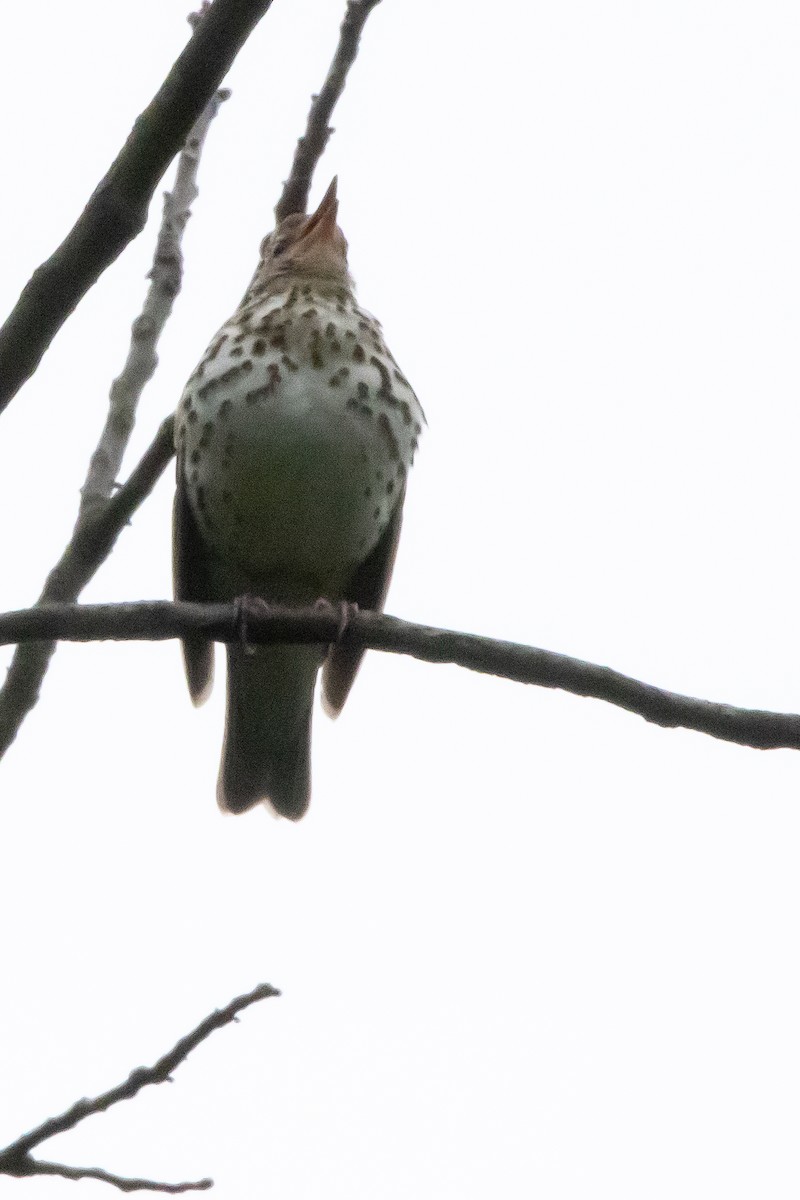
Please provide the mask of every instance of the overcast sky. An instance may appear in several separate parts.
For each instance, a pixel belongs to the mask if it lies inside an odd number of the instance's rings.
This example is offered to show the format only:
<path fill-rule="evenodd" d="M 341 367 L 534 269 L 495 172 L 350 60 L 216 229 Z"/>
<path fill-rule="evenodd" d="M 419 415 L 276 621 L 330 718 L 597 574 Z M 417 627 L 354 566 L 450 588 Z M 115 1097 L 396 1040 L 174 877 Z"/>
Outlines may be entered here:
<path fill-rule="evenodd" d="M 201 1047 L 166 1085 L 41 1148 L 42 1157 L 171 1180 L 212 1175 L 224 1200 L 529 1200 L 797 1197 L 800 1106 L 800 755 L 742 749 L 687 732 L 661 730 L 604 704 L 372 652 L 339 722 L 315 714 L 312 808 L 298 826 L 265 815 L 223 819 L 214 803 L 224 688 L 197 712 L 187 697 L 176 644 L 62 646 L 36 709 L 0 767 L 2 977 L 0 1143 L 156 1058 L 208 1012 L 265 979 L 283 990 Z M 467 6 L 454 0 L 385 0 L 371 17 L 311 198 L 316 203 L 334 172 L 360 301 L 383 322 L 388 343 L 428 413 L 387 611 L 403 617 L 573 653 L 675 691 L 752 707 L 800 711 L 798 464 L 800 365 L 800 9 L 772 0 L 570 0 Z M 78 0 L 10 8 L 5 17 L 2 314 L 69 228 L 187 38 L 186 0 Z M 231 70 L 232 97 L 211 128 L 185 248 L 185 283 L 143 400 L 125 472 L 135 463 L 248 282 L 309 103 L 333 54 L 343 4 L 332 0 L 277 0 Z M 0 421 L 1 610 L 30 604 L 71 530 L 81 483 L 143 294 L 161 208 L 157 198 L 147 230 L 103 276 Z M 170 596 L 170 469 L 83 598 L 108 601 Z M 32 1179 L 15 1185 L 28 1199 L 101 1195 L 101 1184 Z"/>

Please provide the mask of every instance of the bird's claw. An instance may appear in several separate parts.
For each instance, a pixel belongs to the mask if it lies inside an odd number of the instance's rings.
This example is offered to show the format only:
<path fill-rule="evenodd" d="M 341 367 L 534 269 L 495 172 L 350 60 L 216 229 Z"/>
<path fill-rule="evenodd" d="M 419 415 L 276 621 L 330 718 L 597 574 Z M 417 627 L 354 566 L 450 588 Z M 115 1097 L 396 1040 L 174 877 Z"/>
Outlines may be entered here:
<path fill-rule="evenodd" d="M 343 600 L 335 604 L 324 598 L 320 598 L 315 603 L 314 608 L 318 611 L 337 616 L 337 632 L 335 640 L 336 645 L 341 643 L 352 619 L 359 611 L 357 603 Z"/>
<path fill-rule="evenodd" d="M 268 615 L 271 606 L 260 596 L 245 594 L 234 599 L 235 619 L 235 626 L 245 654 L 251 656 L 256 655 L 256 647 L 249 643 L 247 635 L 247 624 L 250 617 Z"/>

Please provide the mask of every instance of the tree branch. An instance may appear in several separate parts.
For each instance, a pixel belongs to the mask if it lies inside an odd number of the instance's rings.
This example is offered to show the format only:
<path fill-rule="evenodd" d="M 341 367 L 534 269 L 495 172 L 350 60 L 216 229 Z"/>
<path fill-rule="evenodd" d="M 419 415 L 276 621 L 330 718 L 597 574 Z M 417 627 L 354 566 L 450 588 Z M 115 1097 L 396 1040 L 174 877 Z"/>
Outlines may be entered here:
<path fill-rule="evenodd" d="M 370 13 L 381 0 L 348 0 L 345 16 L 341 25 L 339 43 L 321 91 L 313 96 L 305 133 L 298 141 L 289 177 L 284 184 L 282 194 L 275 208 L 276 225 L 288 214 L 306 211 L 314 170 L 326 147 L 333 130 L 329 125 L 332 113 L 344 89 L 348 72 L 357 56 L 360 36 Z"/>
<path fill-rule="evenodd" d="M 211 1013 L 191 1033 L 180 1039 L 172 1049 L 149 1068 L 139 1068 L 131 1072 L 127 1080 L 93 1099 L 81 1099 L 65 1112 L 43 1123 L 0 1151 L 0 1174 L 21 1177 L 44 1174 L 61 1176 L 70 1179 L 93 1178 L 110 1183 L 124 1191 L 145 1190 L 173 1193 L 207 1189 L 214 1184 L 210 1179 L 187 1183 L 167 1184 L 148 1180 L 124 1178 L 97 1168 L 79 1168 L 32 1159 L 31 1151 L 48 1139 L 73 1128 L 87 1117 L 105 1111 L 116 1103 L 134 1098 L 143 1087 L 172 1081 L 171 1075 L 196 1047 L 218 1029 L 236 1020 L 239 1012 L 260 1000 L 281 995 L 279 991 L 268 984 L 260 984 L 251 992 L 233 999 L 225 1008 Z"/>
<path fill-rule="evenodd" d="M 193 202 L 198 195 L 197 174 L 205 138 L 222 102 L 228 98 L 229 93 L 222 89 L 212 97 L 195 124 L 179 157 L 173 190 L 164 193 L 163 215 L 157 238 L 152 268 L 149 273 L 150 285 L 140 314 L 133 323 L 128 355 L 122 371 L 110 387 L 108 417 L 92 457 L 83 490 L 77 526 L 90 508 L 106 501 L 112 494 L 135 421 L 137 407 L 143 391 L 158 366 L 157 345 L 181 288 L 183 272 L 181 243 Z"/>
<path fill-rule="evenodd" d="M 0 331 L 0 413 L 34 371 L 56 333 L 83 296 L 146 223 L 148 208 L 157 184 L 230 67 L 242 45 L 273 0 L 214 0 L 153 100 L 136 121 L 124 147 L 92 195 L 74 227 L 54 254 L 35 272 Z"/>
<path fill-rule="evenodd" d="M 122 488 L 102 506 L 93 506 L 80 518 L 70 541 L 46 580 L 37 605 L 74 601 L 111 552 L 121 531 L 129 521 L 133 513 L 150 493 L 174 454 L 173 433 L 173 418 L 169 417 L 162 424 L 153 442 Z M 17 647 L 0 692 L 0 758 L 4 754 L 15 738 L 24 719 L 38 701 L 41 685 L 55 649 L 55 640 L 29 641 Z"/>
<path fill-rule="evenodd" d="M 534 647 L 409 623 L 386 615 L 362 611 L 348 612 L 343 635 L 341 608 L 330 606 L 302 609 L 272 607 L 253 601 L 211 605 L 154 601 L 115 605 L 72 606 L 52 604 L 0 615 L 0 645 L 42 638 L 82 642 L 102 640 L 167 640 L 198 635 L 215 641 L 232 642 L 245 638 L 249 644 L 284 643 L 335 643 L 341 635 L 350 645 L 409 655 L 426 662 L 454 664 L 481 673 L 603 700 L 663 727 L 684 727 L 722 740 L 759 749 L 800 749 L 800 715 L 745 709 L 673 693 L 642 682 L 605 667 Z"/>

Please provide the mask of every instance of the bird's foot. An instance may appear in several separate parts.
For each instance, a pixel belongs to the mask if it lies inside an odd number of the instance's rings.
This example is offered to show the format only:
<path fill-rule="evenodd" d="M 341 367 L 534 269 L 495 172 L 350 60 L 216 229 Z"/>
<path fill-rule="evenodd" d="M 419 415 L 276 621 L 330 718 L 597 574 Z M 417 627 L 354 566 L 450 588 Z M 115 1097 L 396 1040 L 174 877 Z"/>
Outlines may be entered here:
<path fill-rule="evenodd" d="M 248 620 L 254 617 L 264 616 L 269 614 L 271 607 L 263 597 L 246 594 L 234 599 L 235 617 L 235 625 L 244 653 L 250 656 L 255 655 L 257 648 L 248 642 L 247 629 Z"/>
<path fill-rule="evenodd" d="M 337 616 L 337 633 L 335 641 L 337 645 L 341 643 L 352 619 L 359 611 L 358 603 L 343 600 L 335 604 L 324 598 L 319 598 L 314 605 L 315 610 Z"/>

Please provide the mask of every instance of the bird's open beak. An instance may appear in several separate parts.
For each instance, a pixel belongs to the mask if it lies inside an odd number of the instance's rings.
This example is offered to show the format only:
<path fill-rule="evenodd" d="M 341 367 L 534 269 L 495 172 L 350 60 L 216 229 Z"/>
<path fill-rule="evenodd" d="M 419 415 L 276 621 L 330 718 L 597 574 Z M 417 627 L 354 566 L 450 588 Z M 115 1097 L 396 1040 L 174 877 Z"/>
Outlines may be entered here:
<path fill-rule="evenodd" d="M 332 239 L 337 226 L 338 203 L 337 196 L 337 177 L 334 177 L 317 209 L 308 219 L 299 240 L 303 240 L 310 236 L 314 240 L 318 239 L 324 241 Z"/>

